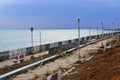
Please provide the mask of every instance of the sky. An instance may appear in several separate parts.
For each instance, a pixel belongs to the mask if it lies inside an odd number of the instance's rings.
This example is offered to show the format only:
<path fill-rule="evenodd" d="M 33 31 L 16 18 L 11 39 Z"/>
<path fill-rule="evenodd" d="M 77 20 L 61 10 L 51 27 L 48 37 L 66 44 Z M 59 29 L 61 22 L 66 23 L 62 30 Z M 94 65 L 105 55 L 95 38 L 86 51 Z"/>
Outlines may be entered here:
<path fill-rule="evenodd" d="M 0 29 L 29 29 L 31 26 L 37 29 L 76 29 L 77 27 L 77 18 L 80 17 L 80 27 L 83 28 L 87 28 L 91 27 L 92 28 L 97 28 L 95 27 L 101 28 L 101 22 L 103 22 L 104 27 L 107 28 L 109 27 L 112 28 L 112 23 L 114 23 L 114 27 L 118 27 L 118 25 L 120 22 L 120 0 L 0 0 Z"/>

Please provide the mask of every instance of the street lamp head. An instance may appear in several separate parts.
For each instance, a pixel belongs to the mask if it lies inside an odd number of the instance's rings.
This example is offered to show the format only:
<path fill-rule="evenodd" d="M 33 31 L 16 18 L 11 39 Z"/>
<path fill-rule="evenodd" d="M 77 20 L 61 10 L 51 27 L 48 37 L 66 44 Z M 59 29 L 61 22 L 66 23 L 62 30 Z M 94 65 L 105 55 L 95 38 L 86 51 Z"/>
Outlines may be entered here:
<path fill-rule="evenodd" d="M 31 32 L 33 31 L 33 27 L 30 28 Z"/>
<path fill-rule="evenodd" d="M 78 23 L 80 21 L 80 17 L 78 17 Z"/>
<path fill-rule="evenodd" d="M 78 18 L 79 19 L 80 19 L 79 15 Z"/>

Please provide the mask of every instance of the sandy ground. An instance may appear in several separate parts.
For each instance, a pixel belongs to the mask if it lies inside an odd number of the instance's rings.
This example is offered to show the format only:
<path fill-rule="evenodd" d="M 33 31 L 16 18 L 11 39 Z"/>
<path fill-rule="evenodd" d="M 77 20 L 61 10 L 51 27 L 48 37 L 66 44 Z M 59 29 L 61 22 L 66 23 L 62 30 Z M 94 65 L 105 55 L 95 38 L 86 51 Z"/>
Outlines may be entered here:
<path fill-rule="evenodd" d="M 56 60 L 55 61 L 44 65 L 45 66 L 40 66 L 36 68 L 33 70 L 28 70 L 28 72 L 20 74 L 15 77 L 10 79 L 11 80 L 27 80 L 32 78 L 36 75 L 42 75 L 46 73 L 46 71 L 51 71 L 58 70 L 60 66 L 61 67 L 64 68 L 68 68 L 72 66 L 72 64 L 73 64 L 77 61 L 79 60 L 78 55 L 79 51 L 77 50 L 75 51 L 74 51 L 72 55 L 68 57 L 62 58 L 60 58 Z M 94 44 L 92 44 L 80 49 L 80 53 L 82 57 L 83 56 L 87 57 L 89 52 L 94 52 L 97 50 L 94 48 L 99 48 L 100 47 L 102 42 L 104 43 L 108 40 L 103 40 L 105 41 L 101 41 Z"/>
<path fill-rule="evenodd" d="M 10 66 L 14 64 L 14 61 L 17 59 L 11 59 L 7 60 L 0 62 L 0 68 L 2 68 L 6 66 Z M 48 51 L 44 51 L 46 52 L 38 53 L 37 53 L 32 56 L 37 57 L 48 54 Z M 27 55 L 26 57 L 25 55 L 25 60 L 30 60 L 31 56 L 32 55 Z"/>
<path fill-rule="evenodd" d="M 75 70 L 68 75 L 70 76 L 65 76 L 61 79 L 64 80 L 120 80 L 120 42 L 118 42 L 117 45 L 116 47 L 105 51 L 106 52 L 101 52 L 97 54 L 94 54 L 94 58 L 89 61 L 85 62 L 81 65 L 76 66 Z M 114 45 L 116 45 L 116 44 L 117 43 L 113 44 Z"/>

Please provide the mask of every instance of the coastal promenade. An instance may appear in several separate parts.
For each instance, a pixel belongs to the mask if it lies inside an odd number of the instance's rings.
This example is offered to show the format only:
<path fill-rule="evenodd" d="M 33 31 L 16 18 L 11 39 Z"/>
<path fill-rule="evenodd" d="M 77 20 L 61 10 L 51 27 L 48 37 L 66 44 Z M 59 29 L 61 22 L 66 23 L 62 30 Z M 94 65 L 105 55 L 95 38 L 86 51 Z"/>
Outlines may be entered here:
<path fill-rule="evenodd" d="M 87 47 L 87 49 L 91 49 L 90 47 L 89 48 Z M 109 36 L 106 36 L 106 37 L 109 37 Z M 61 61 L 61 62 L 64 62 L 64 61 Z M 47 52 L 46 54 L 48 54 Z M 95 38 L 96 38 L 96 35 Z M 88 46 L 86 45 L 86 46 Z M 52 48 L 52 49 L 54 49 Z M 88 38 L 89 39 L 89 38 Z M 92 39 L 91 40 L 92 40 Z M 93 39 L 94 40 L 94 39 Z M 93 46 L 92 46 L 93 47 Z M 56 47 L 55 48 L 56 48 Z M 89 52 L 89 51 L 88 51 Z M 43 54 L 44 55 L 44 54 Z M 81 55 L 82 55 L 82 54 Z M 84 56 L 84 55 L 83 55 Z M 76 60 L 75 60 L 76 61 Z"/>
<path fill-rule="evenodd" d="M 71 56 L 60 58 L 56 60 L 53 62 L 48 63 L 42 66 L 39 66 L 37 67 L 33 70 L 28 70 L 26 73 L 20 74 L 15 77 L 11 78 L 11 80 L 27 80 L 31 79 L 29 80 L 34 80 L 34 77 L 38 76 L 38 79 L 43 80 L 45 77 L 45 75 L 47 71 L 51 74 L 55 72 L 53 71 L 59 70 L 61 68 L 65 69 L 70 68 L 74 66 L 74 63 L 79 60 L 78 54 L 79 50 L 76 50 L 72 52 L 71 55 Z M 89 58 L 91 53 L 94 53 L 92 54 L 96 53 L 97 50 L 94 48 L 99 48 L 101 47 L 101 43 L 108 43 L 106 42 L 112 38 L 110 38 L 108 39 L 102 40 L 93 44 L 87 45 L 80 49 L 80 54 L 84 59 L 85 60 Z"/>

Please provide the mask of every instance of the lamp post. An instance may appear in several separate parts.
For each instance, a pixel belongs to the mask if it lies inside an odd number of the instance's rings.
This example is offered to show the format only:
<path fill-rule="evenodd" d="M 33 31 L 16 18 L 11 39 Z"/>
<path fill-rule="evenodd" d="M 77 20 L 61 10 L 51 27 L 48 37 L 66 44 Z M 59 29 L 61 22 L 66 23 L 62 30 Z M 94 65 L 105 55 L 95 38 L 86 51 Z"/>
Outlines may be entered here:
<path fill-rule="evenodd" d="M 103 23 L 104 22 L 101 22 L 102 32 L 102 39 L 103 37 L 104 32 L 103 29 L 104 31 Z"/>
<path fill-rule="evenodd" d="M 40 40 L 40 53 L 41 51 L 41 31 L 39 32 Z"/>
<path fill-rule="evenodd" d="M 40 46 L 41 44 L 41 30 L 39 33 L 40 41 Z"/>
<path fill-rule="evenodd" d="M 119 25 L 118 23 L 118 32 L 117 30 L 118 36 L 120 34 L 120 30 Z M 119 38 L 119 40 L 120 40 L 120 39 Z"/>
<path fill-rule="evenodd" d="M 112 23 L 112 37 L 113 35 L 114 23 Z"/>
<path fill-rule="evenodd" d="M 118 31 L 116 32 L 119 32 L 119 23 L 118 26 Z"/>
<path fill-rule="evenodd" d="M 97 30 L 97 39 L 98 37 L 98 27 L 96 28 Z"/>
<path fill-rule="evenodd" d="M 31 34 L 31 45 L 33 48 L 33 29 L 34 31 L 33 27 L 30 28 Z"/>
<path fill-rule="evenodd" d="M 108 28 L 108 34 L 110 34 L 110 30 L 108 26 L 107 30 Z"/>
<path fill-rule="evenodd" d="M 91 40 L 91 28 L 89 26 L 89 40 Z"/>
<path fill-rule="evenodd" d="M 119 28 L 119 23 L 118 25 L 118 30 Z"/>
<path fill-rule="evenodd" d="M 79 60 L 81 56 L 80 55 L 80 51 L 79 47 L 80 43 L 80 17 L 78 17 L 78 46 L 79 54 L 78 52 Z"/>

